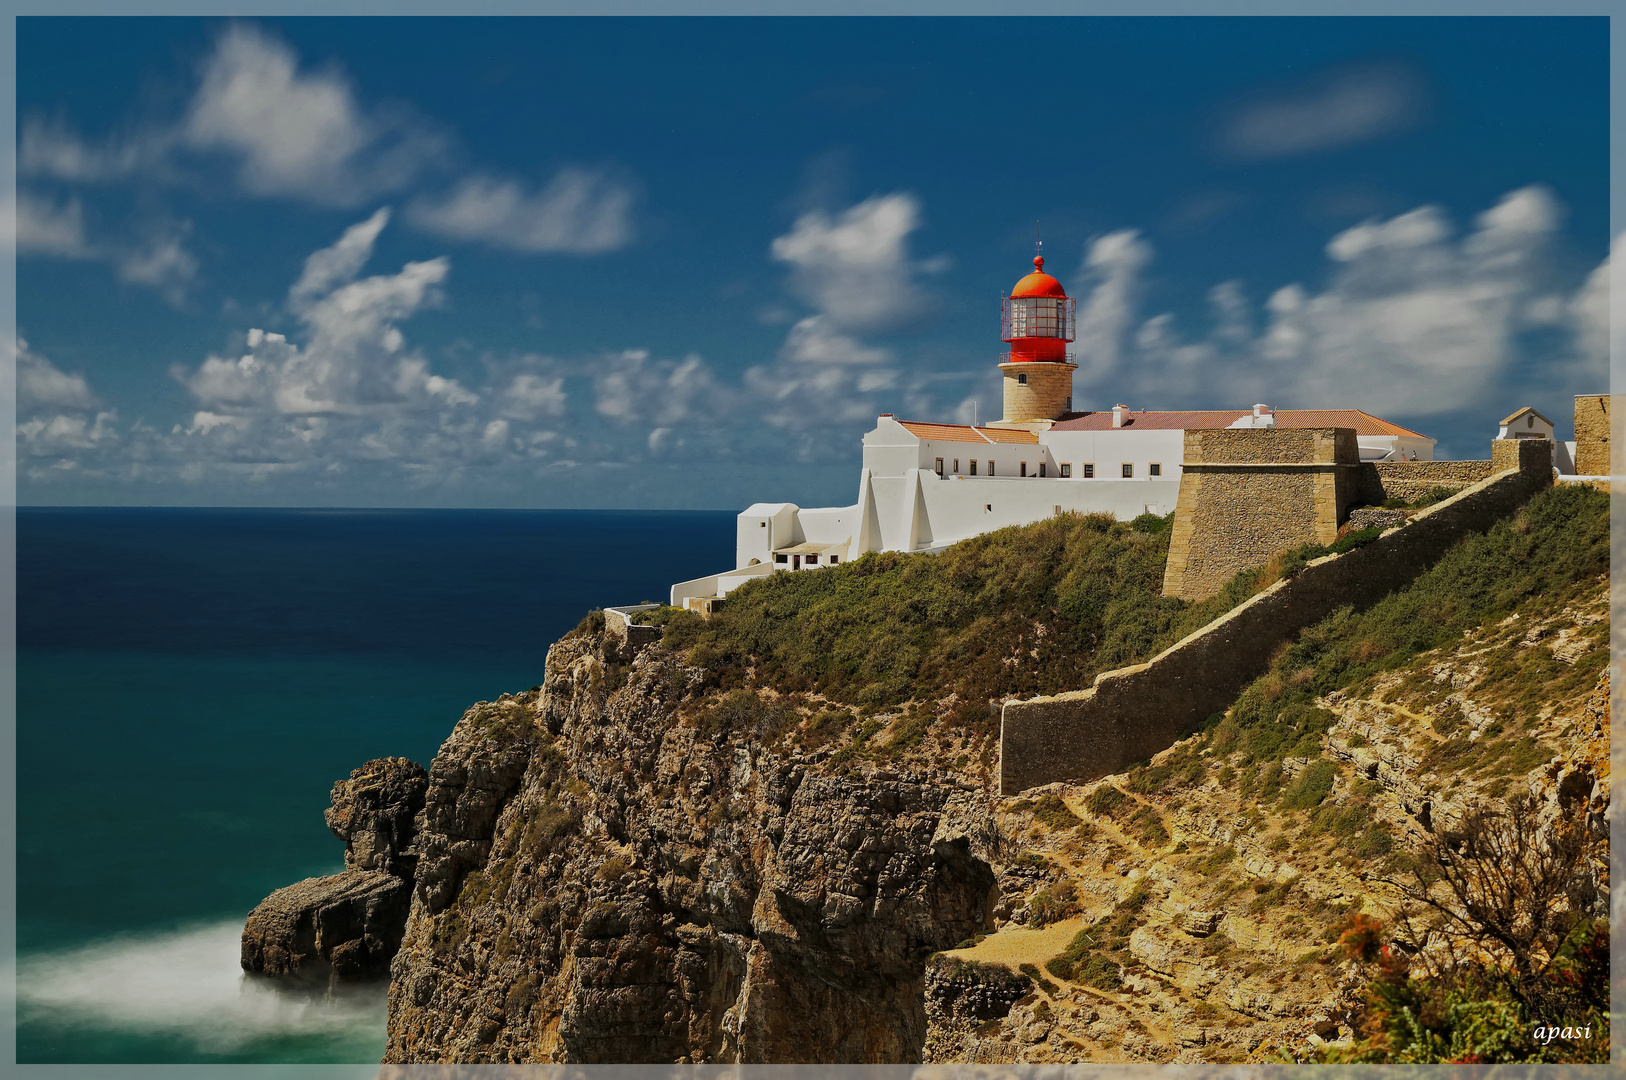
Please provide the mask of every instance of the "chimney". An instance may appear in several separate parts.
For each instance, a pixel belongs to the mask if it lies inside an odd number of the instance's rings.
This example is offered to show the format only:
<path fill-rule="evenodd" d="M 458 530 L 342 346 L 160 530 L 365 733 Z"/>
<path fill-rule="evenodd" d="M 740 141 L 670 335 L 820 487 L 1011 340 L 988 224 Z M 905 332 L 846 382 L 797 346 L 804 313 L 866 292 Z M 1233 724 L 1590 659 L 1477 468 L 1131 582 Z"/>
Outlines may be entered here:
<path fill-rule="evenodd" d="M 1264 404 L 1255 404 L 1252 411 L 1254 419 L 1257 419 L 1262 416 L 1271 412 L 1270 407 Z"/>
<path fill-rule="evenodd" d="M 1112 427 L 1117 428 L 1122 427 L 1126 416 L 1129 411 L 1127 406 L 1120 403 L 1113 407 L 1113 420 Z"/>

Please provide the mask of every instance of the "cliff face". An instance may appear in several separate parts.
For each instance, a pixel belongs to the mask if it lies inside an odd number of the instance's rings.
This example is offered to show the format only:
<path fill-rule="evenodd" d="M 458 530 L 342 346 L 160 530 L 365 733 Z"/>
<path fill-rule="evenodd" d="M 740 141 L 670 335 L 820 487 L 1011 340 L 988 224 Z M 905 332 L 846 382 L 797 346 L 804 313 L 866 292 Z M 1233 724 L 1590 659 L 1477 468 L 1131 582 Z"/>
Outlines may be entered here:
<path fill-rule="evenodd" d="M 924 970 L 929 955 L 989 929 L 995 879 L 988 862 L 998 841 L 984 795 L 953 787 L 815 766 L 776 740 L 771 715 L 718 726 L 695 703 L 703 675 L 656 647 L 631 658 L 623 641 L 594 634 L 569 637 L 550 650 L 542 690 L 478 705 L 464 716 L 434 761 L 416 845 L 417 877 L 405 938 L 392 970 L 387 1062 L 907 1062 L 920 1060 L 926 1033 Z"/>
<path fill-rule="evenodd" d="M 764 676 L 764 667 L 705 641 L 638 646 L 600 627 L 576 632 L 551 649 L 540 690 L 477 705 L 463 717 L 431 767 L 422 810 L 409 830 L 367 816 L 398 801 L 335 791 L 335 813 L 355 861 L 413 873 L 410 919 L 391 970 L 388 1062 L 1238 1062 L 1352 1053 L 1372 1037 L 1371 961 L 1339 944 L 1360 925 L 1385 934 L 1422 979 L 1484 949 L 1472 922 L 1411 924 L 1422 897 L 1453 907 L 1427 868 L 1470 821 L 1529 806 L 1525 838 L 1572 853 L 1541 871 L 1547 930 L 1525 955 L 1556 957 L 1555 931 L 1585 930 L 1607 910 L 1608 597 L 1606 507 L 1589 493 L 1544 495 L 1509 526 L 1463 546 L 1410 586 L 1362 612 L 1346 610 L 1298 635 L 1209 728 L 1100 780 L 994 795 L 993 735 L 984 711 L 954 692 L 885 710 L 855 708 Z M 1025 646 L 999 662 L 1018 666 L 1040 655 Z"/>
<path fill-rule="evenodd" d="M 334 785 L 325 819 L 335 835 L 346 843 L 344 873 L 308 879 L 274 892 L 248 915 L 241 941 L 241 966 L 245 971 L 291 983 L 321 986 L 380 977 L 388 972 L 409 913 L 414 857 L 409 853 L 428 778 L 420 765 L 399 757 L 368 762 Z"/>

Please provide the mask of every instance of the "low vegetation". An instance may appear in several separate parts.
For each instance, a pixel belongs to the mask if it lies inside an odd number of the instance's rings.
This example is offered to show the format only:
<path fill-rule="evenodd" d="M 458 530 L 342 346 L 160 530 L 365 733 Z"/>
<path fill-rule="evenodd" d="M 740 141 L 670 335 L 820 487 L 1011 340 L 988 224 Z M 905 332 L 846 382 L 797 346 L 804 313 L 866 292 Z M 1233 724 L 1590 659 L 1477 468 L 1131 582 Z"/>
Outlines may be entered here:
<path fill-rule="evenodd" d="M 1125 524 L 1104 515 L 1065 514 L 1032 525 L 1008 528 L 962 542 L 937 555 L 871 553 L 853 562 L 814 573 L 780 574 L 746 583 L 730 594 L 728 606 L 708 620 L 686 612 L 671 613 L 664 641 L 707 669 L 724 688 L 754 678 L 783 692 L 816 692 L 833 701 L 877 709 L 911 700 L 938 701 L 955 694 L 965 721 L 987 720 L 986 703 L 1012 695 L 1051 693 L 1088 684 L 1096 673 L 1146 659 L 1263 587 L 1259 571 L 1238 576 L 1221 595 L 1200 604 L 1160 596 L 1169 540 L 1169 519 L 1147 515 Z"/>

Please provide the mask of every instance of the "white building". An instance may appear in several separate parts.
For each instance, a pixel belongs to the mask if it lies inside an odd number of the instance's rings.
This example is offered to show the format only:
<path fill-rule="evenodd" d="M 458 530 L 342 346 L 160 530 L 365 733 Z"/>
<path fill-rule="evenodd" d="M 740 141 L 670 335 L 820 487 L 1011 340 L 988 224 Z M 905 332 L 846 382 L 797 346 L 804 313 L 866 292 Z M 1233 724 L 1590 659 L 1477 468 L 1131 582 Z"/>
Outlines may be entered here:
<path fill-rule="evenodd" d="M 1524 407 L 1502 420 L 1496 438 L 1501 439 L 1545 439 L 1554 443 L 1553 452 L 1554 467 L 1561 476 L 1575 475 L 1576 440 L 1560 441 L 1555 439 L 1555 424 L 1532 407 Z"/>
<path fill-rule="evenodd" d="M 1354 428 L 1363 460 L 1432 460 L 1435 440 L 1357 410 L 1274 410 L 1259 404 L 1248 410 L 1146 412 L 1119 405 L 1108 411 L 1071 411 L 1073 362 L 1064 345 L 1073 338 L 1073 303 L 1053 277 L 1043 273 L 1041 257 L 1005 302 L 1004 339 L 1012 347 L 999 364 L 1004 378 L 1004 419 L 981 427 L 900 420 L 885 413 L 864 439 L 856 503 L 842 508 L 802 508 L 790 503 L 755 503 L 738 516 L 735 569 L 673 585 L 670 603 L 707 611 L 742 582 L 780 570 L 798 570 L 838 565 L 872 551 L 935 552 L 962 540 L 1006 526 L 1026 524 L 1065 512 L 1109 513 L 1124 521 L 1146 513 L 1165 515 L 1176 509 L 1186 430 L 1239 427 Z"/>

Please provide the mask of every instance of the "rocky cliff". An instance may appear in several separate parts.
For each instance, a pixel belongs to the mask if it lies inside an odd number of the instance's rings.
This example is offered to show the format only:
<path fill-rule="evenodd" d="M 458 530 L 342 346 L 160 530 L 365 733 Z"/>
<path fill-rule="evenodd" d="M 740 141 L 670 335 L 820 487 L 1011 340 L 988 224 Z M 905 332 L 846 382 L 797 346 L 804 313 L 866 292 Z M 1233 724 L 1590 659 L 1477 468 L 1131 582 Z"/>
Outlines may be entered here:
<path fill-rule="evenodd" d="M 782 737 L 793 713 L 759 697 L 726 716 L 704 703 L 705 673 L 657 647 L 630 657 L 624 644 L 596 630 L 568 638 L 551 649 L 541 690 L 477 705 L 462 718 L 434 761 L 417 843 L 418 867 L 411 913 L 391 975 L 388 1062 L 919 1062 L 926 1037 L 924 977 L 928 956 L 990 928 L 997 836 L 985 798 L 977 790 L 914 781 L 874 769 L 821 766 Z"/>
<path fill-rule="evenodd" d="M 415 855 L 409 853 L 428 784 L 423 767 L 402 757 L 370 761 L 334 785 L 326 820 L 334 835 L 346 843 L 344 873 L 305 880 L 272 893 L 248 915 L 241 941 L 241 967 L 247 972 L 297 984 L 320 986 L 376 978 L 386 974 L 401 940 L 410 907 Z"/>
<path fill-rule="evenodd" d="M 1353 926 L 1391 925 L 1417 902 L 1405 884 L 1429 849 L 1477 811 L 1532 800 L 1545 836 L 1585 834 L 1585 858 L 1565 870 L 1558 926 L 1584 928 L 1607 908 L 1607 507 L 1593 494 L 1554 493 L 1364 613 L 1340 612 L 1303 633 L 1206 729 L 1153 758 L 1086 785 L 1056 784 L 1000 799 L 994 791 L 993 731 L 957 695 L 869 709 L 763 683 L 754 669 L 612 634 L 592 618 L 550 650 L 540 689 L 475 705 L 436 755 L 410 835 L 335 807 L 356 856 L 412 875 L 410 915 L 391 972 L 387 1062 L 1212 1062 L 1305 1059 L 1360 1040 L 1372 973 L 1338 945 Z M 1410 961 L 1426 975 L 1434 951 L 1460 952 L 1463 939 L 1436 925 Z M 1033 655 L 1020 650 L 997 662 L 1019 666 Z"/>

